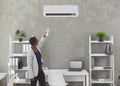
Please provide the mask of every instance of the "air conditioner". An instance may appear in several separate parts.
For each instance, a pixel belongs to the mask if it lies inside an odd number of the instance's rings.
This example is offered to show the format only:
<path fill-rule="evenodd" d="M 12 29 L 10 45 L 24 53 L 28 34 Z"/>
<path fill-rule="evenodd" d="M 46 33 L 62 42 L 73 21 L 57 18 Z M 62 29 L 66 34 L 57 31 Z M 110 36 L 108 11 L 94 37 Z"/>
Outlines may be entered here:
<path fill-rule="evenodd" d="M 77 17 L 78 15 L 78 6 L 76 5 L 45 5 L 43 11 L 43 15 L 46 17 Z"/>

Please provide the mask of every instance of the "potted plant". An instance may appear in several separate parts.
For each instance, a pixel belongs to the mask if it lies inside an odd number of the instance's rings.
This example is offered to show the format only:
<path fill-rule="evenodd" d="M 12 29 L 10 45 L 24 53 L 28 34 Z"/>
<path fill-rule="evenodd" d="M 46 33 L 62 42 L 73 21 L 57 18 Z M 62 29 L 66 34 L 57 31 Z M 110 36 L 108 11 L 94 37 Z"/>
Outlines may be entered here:
<path fill-rule="evenodd" d="M 104 36 L 105 38 L 106 34 L 105 32 L 97 32 L 96 35 L 99 39 L 99 41 L 104 41 Z"/>
<path fill-rule="evenodd" d="M 15 34 L 16 34 L 16 35 L 18 38 L 21 43 L 23 39 L 25 36 L 26 36 L 24 31 L 22 31 L 18 29 Z"/>

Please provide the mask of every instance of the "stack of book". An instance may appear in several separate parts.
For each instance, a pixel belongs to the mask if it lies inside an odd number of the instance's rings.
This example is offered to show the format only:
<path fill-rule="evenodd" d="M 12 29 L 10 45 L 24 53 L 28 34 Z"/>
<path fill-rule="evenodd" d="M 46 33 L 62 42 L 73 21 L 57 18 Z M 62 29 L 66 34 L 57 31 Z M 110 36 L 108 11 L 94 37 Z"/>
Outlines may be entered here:
<path fill-rule="evenodd" d="M 29 44 L 23 44 L 23 54 L 26 55 L 29 51 L 31 47 L 31 45 Z"/>

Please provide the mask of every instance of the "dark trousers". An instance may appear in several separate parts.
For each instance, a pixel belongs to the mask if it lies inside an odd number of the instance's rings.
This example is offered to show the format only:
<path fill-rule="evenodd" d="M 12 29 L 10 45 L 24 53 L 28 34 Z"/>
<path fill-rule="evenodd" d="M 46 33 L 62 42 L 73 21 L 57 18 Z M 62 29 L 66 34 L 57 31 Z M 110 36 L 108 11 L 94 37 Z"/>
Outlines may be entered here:
<path fill-rule="evenodd" d="M 36 86 L 37 82 L 38 79 L 39 83 L 39 86 L 45 86 L 45 75 L 42 69 L 40 69 L 37 77 L 36 76 L 34 80 L 31 80 L 31 86 Z"/>

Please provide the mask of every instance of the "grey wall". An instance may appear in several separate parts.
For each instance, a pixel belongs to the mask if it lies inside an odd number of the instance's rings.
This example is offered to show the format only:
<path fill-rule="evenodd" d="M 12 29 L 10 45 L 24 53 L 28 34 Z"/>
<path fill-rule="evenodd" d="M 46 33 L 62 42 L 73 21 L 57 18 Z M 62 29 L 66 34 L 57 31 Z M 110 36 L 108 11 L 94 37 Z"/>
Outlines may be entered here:
<path fill-rule="evenodd" d="M 68 66 L 68 61 L 71 60 L 83 60 L 84 62 L 84 67 L 88 70 L 89 65 L 88 62 L 88 36 L 97 32 L 98 31 L 104 31 L 109 35 L 114 35 L 115 39 L 114 45 L 115 53 L 115 82 L 116 86 L 119 86 L 120 81 L 118 81 L 117 77 L 119 73 L 120 67 L 120 52 L 120 28 L 120 0 L 0 0 L 0 55 L 0 72 L 7 72 L 8 53 L 9 45 L 8 46 L 9 38 L 9 34 L 13 36 L 14 38 L 14 34 L 17 29 L 19 29 L 23 30 L 27 33 L 27 37 L 24 39 L 28 39 L 32 34 L 38 37 L 41 37 L 43 32 L 47 29 L 45 28 L 50 28 L 50 31 L 49 36 L 46 41 L 43 47 L 42 46 L 43 57 L 45 57 L 45 66 L 47 66 L 50 68 L 67 68 Z M 47 5 L 66 4 L 75 4 L 79 6 L 79 16 L 75 18 L 45 18 L 43 15 L 43 5 Z"/>

